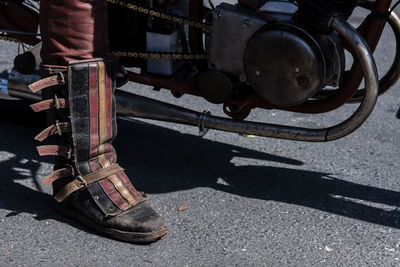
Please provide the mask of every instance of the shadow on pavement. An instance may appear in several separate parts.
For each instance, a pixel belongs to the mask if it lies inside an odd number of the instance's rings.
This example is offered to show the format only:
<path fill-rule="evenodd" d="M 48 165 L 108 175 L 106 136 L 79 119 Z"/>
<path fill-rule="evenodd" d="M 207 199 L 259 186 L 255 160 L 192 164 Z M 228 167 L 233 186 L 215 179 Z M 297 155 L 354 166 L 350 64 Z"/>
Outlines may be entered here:
<path fill-rule="evenodd" d="M 335 178 L 331 174 L 290 168 L 268 166 L 268 162 L 276 162 L 294 166 L 304 165 L 301 161 L 200 138 L 192 135 L 181 134 L 176 131 L 124 118 L 119 120 L 119 136 L 114 143 L 118 152 L 119 162 L 124 167 L 138 189 L 151 194 L 166 193 L 200 187 L 208 187 L 228 193 L 257 199 L 279 201 L 303 206 L 369 222 L 396 228 L 400 228 L 399 222 L 400 214 L 397 210 L 391 211 L 379 206 L 385 205 L 396 206 L 400 205 L 400 193 L 394 191 L 357 184 Z M 37 220 L 48 219 L 65 220 L 53 211 L 51 205 L 52 199 L 50 195 L 41 191 L 40 180 L 47 174 L 39 172 L 40 162 L 51 162 L 51 158 L 39 158 L 34 149 L 36 144 L 32 137 L 44 127 L 44 118 L 27 111 L 17 113 L 13 112 L 22 109 L 23 102 L 11 105 L 0 100 L 0 151 L 5 151 L 9 156 L 4 159 L 0 157 L 0 170 L 2 170 L 0 192 L 0 208 L 11 211 L 7 216 L 12 216 L 22 212 L 33 214 Z M 255 166 L 249 165 L 235 166 L 232 159 L 243 158 L 251 164 L 251 160 L 265 161 L 267 166 Z M 21 184 L 20 180 L 31 179 L 36 186 L 35 190 Z M 24 173 L 20 169 L 29 171 Z"/>

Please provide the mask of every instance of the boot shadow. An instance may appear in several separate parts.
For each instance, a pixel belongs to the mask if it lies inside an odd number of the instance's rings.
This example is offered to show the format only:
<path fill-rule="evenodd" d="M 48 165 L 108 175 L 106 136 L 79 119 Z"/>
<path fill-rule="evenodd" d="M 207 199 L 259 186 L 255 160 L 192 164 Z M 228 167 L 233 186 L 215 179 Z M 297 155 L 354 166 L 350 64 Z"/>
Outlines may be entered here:
<path fill-rule="evenodd" d="M 63 222 L 71 225 L 83 231 L 95 233 L 92 230 L 85 228 L 80 224 L 57 213 L 53 206 L 53 199 L 51 195 L 51 187 L 46 187 L 41 185 L 41 181 L 48 173 L 42 173 L 41 168 L 43 163 L 53 164 L 51 157 L 39 157 L 35 148 L 38 144 L 33 138 L 38 133 L 46 127 L 46 119 L 44 114 L 34 113 L 29 107 L 29 103 L 24 101 L 16 100 L 8 100 L 0 99 L 0 153 L 0 169 L 2 173 L 0 177 L 1 181 L 0 192 L 0 209 L 7 210 L 5 217 L 16 216 L 22 213 L 32 214 L 35 219 L 40 221 L 51 219 Z"/>

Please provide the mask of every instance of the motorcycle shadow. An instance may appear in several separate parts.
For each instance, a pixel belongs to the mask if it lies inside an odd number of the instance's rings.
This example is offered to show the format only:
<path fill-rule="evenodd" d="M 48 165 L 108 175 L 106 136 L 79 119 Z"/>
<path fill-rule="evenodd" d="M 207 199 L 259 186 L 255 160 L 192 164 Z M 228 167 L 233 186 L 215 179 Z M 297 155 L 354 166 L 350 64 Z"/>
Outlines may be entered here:
<path fill-rule="evenodd" d="M 399 222 L 400 214 L 397 210 L 391 211 L 377 207 L 381 204 L 393 206 L 400 204 L 400 196 L 399 192 L 357 184 L 332 177 L 330 173 L 316 172 L 292 168 L 268 166 L 268 162 L 276 162 L 294 166 L 303 165 L 301 161 L 252 150 L 229 144 L 200 138 L 196 136 L 179 133 L 173 130 L 129 119 L 119 119 L 119 135 L 115 142 L 120 164 L 126 168 L 128 174 L 137 188 L 150 194 L 167 193 L 201 187 L 208 187 L 235 195 L 270 201 L 280 201 L 293 204 L 395 228 L 400 228 Z M 33 214 L 36 220 L 53 219 L 69 223 L 81 229 L 78 224 L 66 219 L 54 212 L 49 188 L 41 187 L 40 182 L 46 174 L 41 172 L 42 163 L 52 164 L 51 158 L 39 158 L 34 148 L 38 144 L 32 139 L 45 125 L 43 116 L 34 114 L 26 110 L 22 112 L 12 112 L 23 109 L 24 103 L 16 102 L 12 104 L 0 99 L 0 152 L 0 170 L 2 170 L 0 192 L 0 209 L 11 211 L 5 216 L 13 216 L 23 213 Z M 263 166 L 237 166 L 231 161 L 236 157 L 267 161 Z M 372 202 L 378 204 L 373 207 L 365 202 Z"/>
<path fill-rule="evenodd" d="M 304 165 L 301 161 L 257 151 L 225 143 L 203 139 L 193 135 L 181 134 L 175 131 L 135 121 L 119 120 L 119 137 L 114 143 L 117 149 L 120 163 L 127 168 L 127 172 L 133 181 L 136 187 L 150 194 L 157 194 L 192 189 L 198 187 L 208 187 L 228 193 L 249 198 L 254 198 L 269 201 L 278 201 L 307 207 L 339 215 L 395 228 L 400 228 L 400 213 L 397 209 L 390 211 L 383 205 L 400 206 L 400 192 L 358 184 L 336 178 L 332 174 L 292 168 L 268 166 L 274 162 L 297 166 Z M 237 166 L 232 162 L 236 157 L 245 158 L 247 162 L 252 160 L 265 161 L 264 166 L 247 165 Z"/>

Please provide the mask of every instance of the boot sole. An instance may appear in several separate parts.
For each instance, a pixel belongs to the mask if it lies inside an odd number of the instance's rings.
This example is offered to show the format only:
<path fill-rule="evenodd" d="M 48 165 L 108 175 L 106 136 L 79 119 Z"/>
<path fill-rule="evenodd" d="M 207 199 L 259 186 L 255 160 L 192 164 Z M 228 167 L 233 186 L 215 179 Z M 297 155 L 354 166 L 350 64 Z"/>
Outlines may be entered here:
<path fill-rule="evenodd" d="M 111 228 L 104 227 L 95 223 L 81 214 L 75 210 L 63 205 L 58 204 L 60 203 L 55 203 L 54 205 L 56 210 L 60 213 L 66 217 L 78 220 L 80 222 L 86 226 L 97 231 L 98 232 L 108 237 L 122 241 L 126 242 L 142 244 L 146 244 L 151 243 L 156 241 L 168 233 L 167 228 L 161 229 L 160 231 L 147 233 L 137 232 L 132 232 L 119 230 Z"/>

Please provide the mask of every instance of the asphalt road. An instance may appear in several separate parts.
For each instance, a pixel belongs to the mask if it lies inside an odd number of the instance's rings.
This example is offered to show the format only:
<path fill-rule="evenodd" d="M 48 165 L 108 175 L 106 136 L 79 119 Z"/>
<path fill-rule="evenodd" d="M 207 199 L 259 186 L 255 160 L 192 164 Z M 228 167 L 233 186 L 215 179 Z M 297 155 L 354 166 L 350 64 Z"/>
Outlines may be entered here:
<path fill-rule="evenodd" d="M 0 266 L 112 266 L 362 266 L 400 266 L 400 138 L 400 121 L 394 117 L 400 102 L 399 83 L 389 92 L 380 98 L 373 113 L 363 126 L 348 137 L 328 143 L 306 143 L 263 138 L 246 138 L 235 134 L 211 131 L 203 138 L 197 136 L 197 129 L 180 125 L 124 118 L 119 119 L 119 135 L 115 143 L 120 161 L 137 188 L 148 193 L 150 202 L 167 222 L 169 233 L 158 242 L 150 245 L 133 245 L 104 238 L 73 221 L 62 217 L 54 211 L 51 205 L 51 189 L 41 185 L 41 179 L 52 170 L 51 158 L 41 158 L 35 153 L 33 136 L 44 127 L 43 118 L 28 111 L 24 102 L 0 100 Z M 330 125 L 346 118 L 355 106 L 347 106 L 338 111 L 323 115 L 308 116 L 276 111 L 256 111 L 249 119 L 310 127 Z M 220 114 L 221 106 L 214 107 L 201 100 L 185 96 L 177 101 L 167 92 L 153 92 L 148 88 L 134 85 L 123 88 L 200 110 L 209 109 L 214 114 Z M 390 32 L 386 32 L 375 55 L 381 72 L 387 69 L 394 52 L 394 44 Z M 17 47 L 0 41 L 0 72 L 10 69 Z M 188 208 L 184 211 L 176 210 L 185 203 Z"/>

